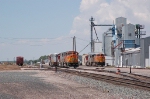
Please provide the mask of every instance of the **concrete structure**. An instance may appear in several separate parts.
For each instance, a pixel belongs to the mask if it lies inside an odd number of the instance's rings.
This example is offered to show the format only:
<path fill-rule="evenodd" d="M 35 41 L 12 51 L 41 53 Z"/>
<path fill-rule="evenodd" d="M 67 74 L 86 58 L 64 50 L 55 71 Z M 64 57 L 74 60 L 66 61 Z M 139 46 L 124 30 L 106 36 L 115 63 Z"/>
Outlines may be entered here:
<path fill-rule="evenodd" d="M 150 51 L 149 53 L 150 39 L 150 35 L 149 37 L 143 38 L 140 40 L 141 52 L 140 50 L 141 55 L 140 59 L 141 61 L 141 65 L 140 63 L 141 67 L 143 67 L 143 68 L 148 66 L 149 65 L 148 61 L 150 57 L 149 56 Z"/>
<path fill-rule="evenodd" d="M 107 66 L 108 65 L 112 66 L 114 63 L 113 64 L 114 60 L 113 57 L 107 56 L 105 56 L 105 65 Z"/>
<path fill-rule="evenodd" d="M 112 32 L 111 31 L 103 33 L 103 43 L 104 41 L 102 48 L 103 53 L 104 52 L 106 56 L 112 56 Z"/>
<path fill-rule="evenodd" d="M 99 42 L 95 41 L 94 44 L 94 52 L 98 53 L 96 52 L 101 53 L 102 53 L 102 42 Z"/>
<path fill-rule="evenodd" d="M 148 63 L 148 60 L 145 59 L 148 59 L 148 55 L 149 55 L 147 52 L 148 48 L 146 47 L 150 46 L 147 44 L 149 44 L 149 40 L 145 38 L 142 40 L 140 35 L 144 35 L 141 33 L 143 32 L 139 30 L 142 29 L 144 29 L 143 25 L 138 24 L 134 25 L 130 23 L 128 25 L 127 22 L 126 18 L 120 17 L 118 19 L 117 17 L 115 21 L 116 29 L 115 35 L 113 35 L 113 38 L 112 38 L 115 43 L 114 44 L 115 63 L 115 66 L 124 66 L 122 65 L 131 66 L 139 66 L 144 68 L 146 63 Z M 135 48 L 140 47 L 141 44 L 141 49 L 140 52 L 135 50 L 136 51 L 126 51 L 126 52 L 122 54 L 122 52 L 124 49 L 128 50 L 128 48 L 133 50 L 133 48 Z"/>
<path fill-rule="evenodd" d="M 150 35 L 149 37 L 143 38 L 140 40 L 140 43 L 141 47 L 137 48 L 129 48 L 125 49 L 125 50 L 122 54 L 122 60 L 124 61 L 120 62 L 119 66 L 123 67 L 126 66 L 124 67 L 130 66 L 143 68 L 150 67 Z M 121 64 L 122 62 L 122 66 Z"/>
<path fill-rule="evenodd" d="M 136 67 L 141 67 L 140 64 L 141 64 L 140 57 L 141 56 L 140 51 L 142 49 L 138 48 L 129 48 L 125 49 L 126 50 L 122 53 L 122 57 L 120 57 L 120 60 L 122 60 L 119 65 L 121 67 L 127 67 L 131 66 Z"/>
<path fill-rule="evenodd" d="M 97 25 L 93 23 L 93 21 L 91 21 L 91 34 L 93 33 L 92 30 L 92 26 L 111 26 L 108 31 L 103 34 L 103 43 L 102 50 L 105 55 L 111 57 L 116 58 L 110 60 L 115 60 L 113 64 L 113 61 L 108 63 L 112 63 L 112 65 L 119 66 L 133 66 L 145 68 L 145 67 L 150 66 L 149 52 L 150 38 L 150 37 L 144 38 L 141 39 L 141 35 L 146 35 L 146 31 L 141 31 L 142 28 L 143 30 L 145 26 L 144 25 L 136 24 L 130 24 L 132 23 L 127 24 L 127 19 L 123 17 L 119 17 L 115 19 L 115 24 L 111 25 L 105 24 L 107 25 Z M 92 38 L 91 41 L 92 43 Z M 107 62 L 107 57 L 106 60 Z M 90 19 L 92 20 L 92 18 Z M 125 49 L 125 53 L 124 51 Z"/>
<path fill-rule="evenodd" d="M 125 40 L 135 40 L 135 25 L 129 23 L 129 24 L 124 25 L 122 28 L 122 38 Z"/>

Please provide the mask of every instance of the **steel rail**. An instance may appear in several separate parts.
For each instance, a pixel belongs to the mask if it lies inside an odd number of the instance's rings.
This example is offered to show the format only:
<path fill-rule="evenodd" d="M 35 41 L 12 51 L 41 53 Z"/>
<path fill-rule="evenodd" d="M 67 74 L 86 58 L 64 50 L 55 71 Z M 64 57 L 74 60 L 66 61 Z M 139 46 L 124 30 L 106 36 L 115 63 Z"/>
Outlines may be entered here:
<path fill-rule="evenodd" d="M 133 88 L 137 88 L 150 91 L 150 83 L 148 82 L 141 81 L 139 80 L 125 78 L 110 76 L 101 74 L 91 73 L 87 72 L 89 71 L 83 71 L 81 70 L 79 71 L 75 69 L 74 70 L 58 68 L 58 70 L 63 72 L 72 74 L 84 77 L 91 78 L 97 80 L 99 80 L 114 84 L 119 85 L 128 86 L 126 87 L 132 86 Z M 55 70 L 54 68 L 53 70 Z"/>

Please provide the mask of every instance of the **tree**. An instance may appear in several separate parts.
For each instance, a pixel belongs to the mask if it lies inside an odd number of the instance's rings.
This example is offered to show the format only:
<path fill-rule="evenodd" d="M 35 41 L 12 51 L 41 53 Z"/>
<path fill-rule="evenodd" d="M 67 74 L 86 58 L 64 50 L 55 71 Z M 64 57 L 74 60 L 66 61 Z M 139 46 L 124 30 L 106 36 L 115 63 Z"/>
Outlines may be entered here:
<path fill-rule="evenodd" d="M 48 55 L 43 55 L 45 56 L 41 56 L 38 61 L 41 61 L 41 58 L 43 60 L 48 59 Z"/>

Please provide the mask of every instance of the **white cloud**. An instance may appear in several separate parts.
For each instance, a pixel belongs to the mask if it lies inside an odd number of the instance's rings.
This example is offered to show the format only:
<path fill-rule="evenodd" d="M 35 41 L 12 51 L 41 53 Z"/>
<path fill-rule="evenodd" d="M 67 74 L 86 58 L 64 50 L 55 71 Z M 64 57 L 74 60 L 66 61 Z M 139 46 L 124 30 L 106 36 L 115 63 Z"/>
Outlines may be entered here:
<path fill-rule="evenodd" d="M 5 46 L 8 45 L 4 42 L 0 42 L 0 46 L 3 47 L 1 46 Z"/>
<path fill-rule="evenodd" d="M 110 2 L 108 2 L 105 0 L 82 0 L 80 6 L 80 14 L 74 18 L 72 29 L 70 32 L 70 35 L 74 35 L 78 37 L 86 39 L 90 39 L 90 23 L 89 19 L 90 19 L 92 15 L 95 19 L 94 23 L 97 24 L 112 24 L 114 19 L 121 16 L 127 18 L 127 22 L 129 22 L 133 24 L 145 24 L 145 29 L 147 32 L 147 36 L 149 36 L 150 34 L 148 34 L 150 31 L 148 28 L 148 27 L 150 24 L 150 19 L 149 21 L 150 15 L 150 0 L 110 0 Z M 97 32 L 99 32 L 99 37 L 100 39 L 102 35 L 101 34 L 106 31 L 108 27 L 96 27 Z M 95 37 L 95 34 L 94 35 Z"/>
<path fill-rule="evenodd" d="M 51 46 L 52 45 L 64 43 L 69 42 L 72 40 L 71 37 L 65 36 L 60 36 L 62 37 L 52 38 L 54 39 L 48 38 L 39 38 L 35 39 L 37 38 L 33 39 L 35 38 L 32 39 L 28 38 L 30 39 L 26 38 L 28 39 L 22 39 L 14 40 L 10 43 L 7 44 L 14 45 L 24 45 L 35 46 L 39 46 L 50 45 Z M 0 43 L 1 46 L 4 46 L 8 43 Z M 71 39 L 68 39 L 69 38 Z"/>
<path fill-rule="evenodd" d="M 17 43 L 18 44 L 27 44 L 31 41 L 24 39 L 20 39 L 22 40 L 18 40 Z"/>
<path fill-rule="evenodd" d="M 107 3 L 102 3 L 101 2 L 100 7 L 104 7 L 105 8 L 109 6 L 109 4 Z"/>
<path fill-rule="evenodd" d="M 58 41 L 68 38 L 67 36 L 60 36 L 62 37 L 55 38 L 54 41 Z"/>
<path fill-rule="evenodd" d="M 93 7 L 93 5 L 97 4 L 99 0 L 82 0 L 81 2 L 80 11 L 83 12 L 87 10 L 88 10 Z"/>
<path fill-rule="evenodd" d="M 46 38 L 44 38 L 39 41 L 44 44 L 45 44 L 49 42 L 50 40 Z"/>

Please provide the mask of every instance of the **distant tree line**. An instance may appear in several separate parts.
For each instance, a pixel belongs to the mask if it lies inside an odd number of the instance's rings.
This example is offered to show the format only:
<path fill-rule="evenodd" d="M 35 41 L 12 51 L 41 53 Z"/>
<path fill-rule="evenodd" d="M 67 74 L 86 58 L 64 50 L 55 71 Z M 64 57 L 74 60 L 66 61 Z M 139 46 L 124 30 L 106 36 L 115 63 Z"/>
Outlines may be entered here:
<path fill-rule="evenodd" d="M 39 59 L 31 60 L 24 60 L 25 63 L 30 64 L 32 60 L 33 63 L 41 62 L 41 58 L 43 60 L 48 59 L 48 55 L 43 55 L 45 56 L 40 56 L 40 58 Z"/>
<path fill-rule="evenodd" d="M 41 58 L 43 60 L 48 59 L 48 55 L 43 55 L 45 56 L 40 56 L 40 58 L 38 59 L 32 60 L 28 60 L 24 59 L 24 63 L 31 64 L 31 62 L 34 63 L 41 62 Z M 6 63 L 11 64 L 16 63 L 16 60 L 12 61 L 0 61 L 0 65 L 2 63 Z"/>

